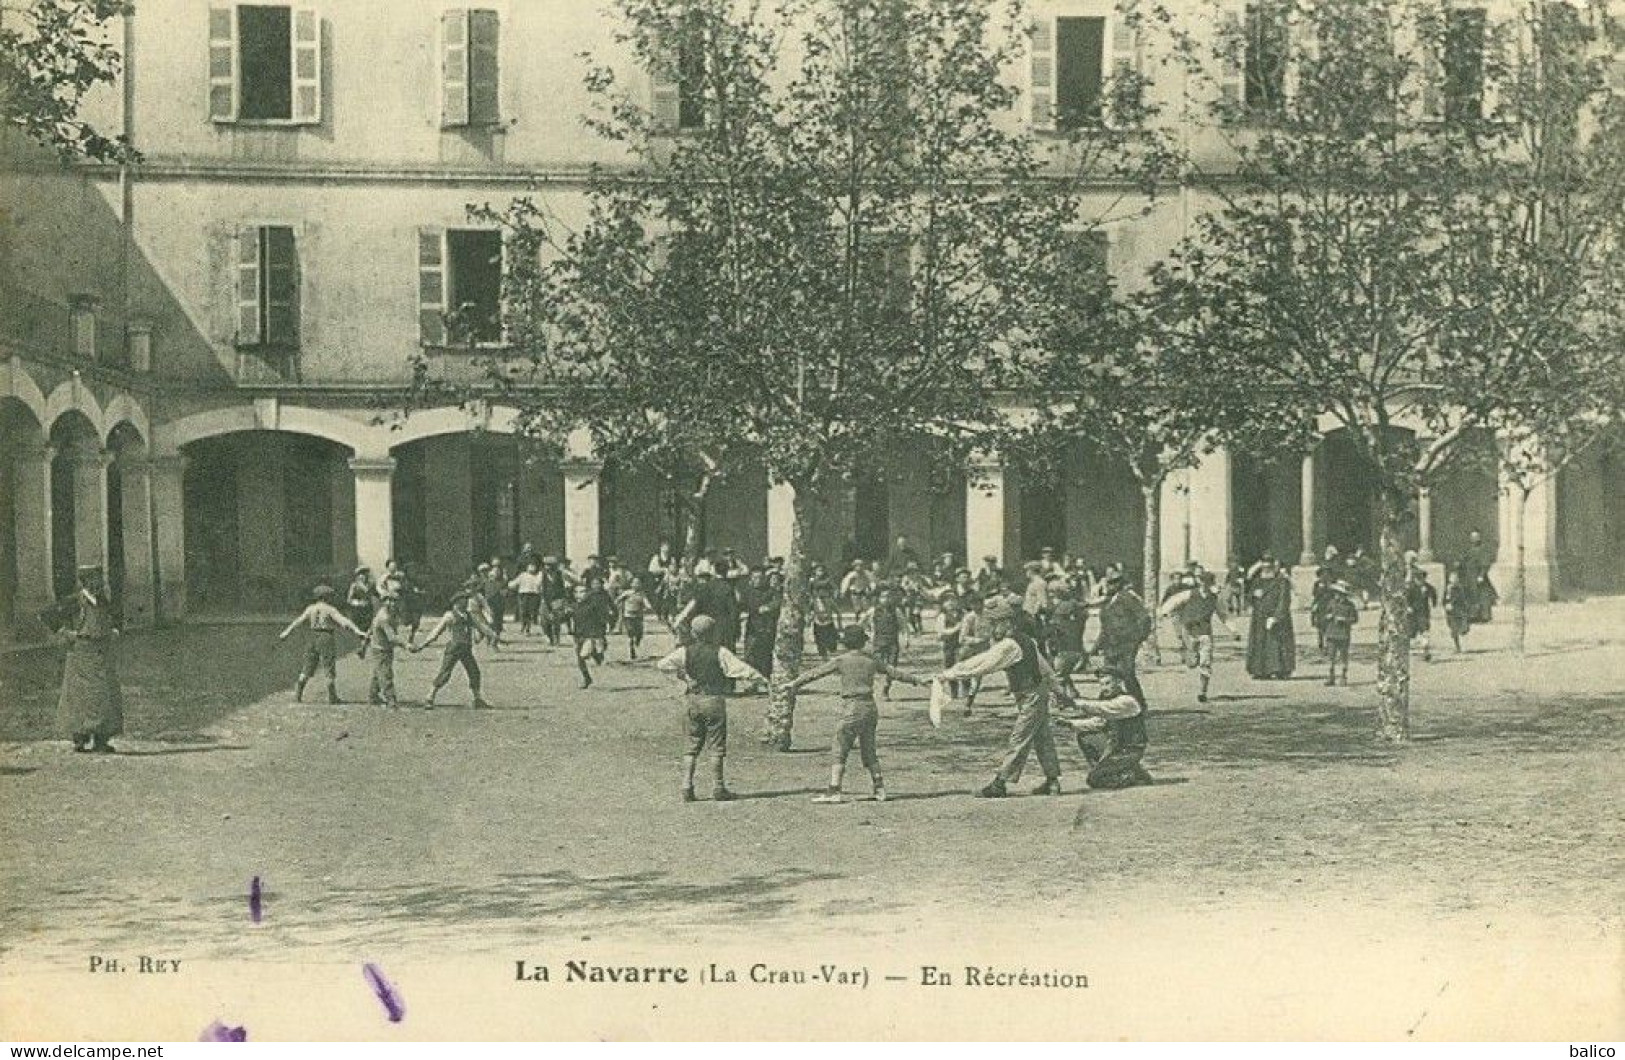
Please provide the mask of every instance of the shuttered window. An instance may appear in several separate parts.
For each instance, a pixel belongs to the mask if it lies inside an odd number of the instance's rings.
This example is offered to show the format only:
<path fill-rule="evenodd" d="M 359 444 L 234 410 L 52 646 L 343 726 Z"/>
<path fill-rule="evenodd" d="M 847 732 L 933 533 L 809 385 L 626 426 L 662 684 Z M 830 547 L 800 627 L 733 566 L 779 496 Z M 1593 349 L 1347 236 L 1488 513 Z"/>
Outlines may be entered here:
<path fill-rule="evenodd" d="M 217 122 L 251 121 L 315 124 L 321 121 L 322 103 L 321 21 L 315 8 L 289 5 L 241 5 L 209 9 L 209 106 L 210 119 Z"/>
<path fill-rule="evenodd" d="M 300 286 L 294 228 L 286 226 L 248 226 L 240 230 L 237 237 L 235 280 L 234 288 L 237 311 L 236 345 L 247 347 L 297 348 L 299 342 L 300 322 Z"/>
<path fill-rule="evenodd" d="M 678 39 L 665 42 L 651 69 L 651 112 L 654 126 L 664 132 L 703 128 L 706 118 L 704 91 L 705 63 L 705 45 L 702 25 L 695 19 L 683 28 Z"/>
<path fill-rule="evenodd" d="M 1102 118 L 1103 84 L 1105 69 L 1106 19 L 1102 17 L 1063 17 L 1055 19 L 1056 69 L 1056 120 L 1061 129 L 1073 129 L 1099 123 Z"/>
<path fill-rule="evenodd" d="M 419 341 L 426 346 L 461 346 L 497 344 L 503 342 L 502 311 L 503 245 L 501 233 L 494 230 L 422 228 L 418 235 Z"/>
<path fill-rule="evenodd" d="M 1055 51 L 1053 22 L 1048 18 L 1033 21 L 1030 32 L 1029 56 L 1030 62 L 1029 80 L 1031 103 L 1031 123 L 1037 129 L 1053 129 L 1055 122 Z"/>
<path fill-rule="evenodd" d="M 1243 70 L 1243 101 L 1248 110 L 1267 111 L 1279 107 L 1284 100 L 1288 42 L 1286 25 L 1282 11 L 1274 2 L 1246 4 Z"/>
<path fill-rule="evenodd" d="M 499 14 L 494 10 L 453 8 L 443 13 L 441 18 L 442 126 L 448 128 L 500 124 L 500 33 Z"/>
<path fill-rule="evenodd" d="M 1483 118 L 1484 61 L 1486 14 L 1483 8 L 1455 8 L 1448 11 L 1444 44 L 1442 116 L 1447 123 L 1468 125 Z"/>

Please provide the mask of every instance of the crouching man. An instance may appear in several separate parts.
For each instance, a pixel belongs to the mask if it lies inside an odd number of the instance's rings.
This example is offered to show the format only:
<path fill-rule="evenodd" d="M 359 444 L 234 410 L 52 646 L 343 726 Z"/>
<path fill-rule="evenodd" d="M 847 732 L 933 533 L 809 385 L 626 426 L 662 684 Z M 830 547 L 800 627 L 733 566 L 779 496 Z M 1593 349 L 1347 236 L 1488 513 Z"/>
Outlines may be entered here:
<path fill-rule="evenodd" d="M 1150 784 L 1153 780 L 1141 763 L 1147 743 L 1144 709 L 1136 698 L 1125 690 L 1121 675 L 1109 670 L 1102 674 L 1099 699 L 1078 699 L 1074 705 L 1085 717 L 1064 719 L 1075 729 L 1078 747 L 1091 765 L 1085 783 L 1092 789 L 1113 790 Z"/>

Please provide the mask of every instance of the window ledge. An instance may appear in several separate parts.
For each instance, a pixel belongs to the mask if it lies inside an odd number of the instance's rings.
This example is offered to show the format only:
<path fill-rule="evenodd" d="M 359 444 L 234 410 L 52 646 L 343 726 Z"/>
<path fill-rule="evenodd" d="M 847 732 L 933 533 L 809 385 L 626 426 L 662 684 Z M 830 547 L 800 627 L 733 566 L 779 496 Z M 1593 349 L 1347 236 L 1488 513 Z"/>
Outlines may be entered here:
<path fill-rule="evenodd" d="M 249 128 L 315 128 L 321 125 L 321 121 L 289 118 L 273 118 L 211 117 L 211 122 L 216 125 L 233 126 Z"/>

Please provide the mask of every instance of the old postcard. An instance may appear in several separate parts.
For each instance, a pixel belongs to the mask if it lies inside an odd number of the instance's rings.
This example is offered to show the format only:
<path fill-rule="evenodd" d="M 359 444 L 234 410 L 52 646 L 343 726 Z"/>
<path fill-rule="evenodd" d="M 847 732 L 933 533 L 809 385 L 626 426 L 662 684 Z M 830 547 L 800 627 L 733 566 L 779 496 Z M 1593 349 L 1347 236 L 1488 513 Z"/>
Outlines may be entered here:
<path fill-rule="evenodd" d="M 250 2 L 17 0 L 0 21 L 0 1038 L 42 1041 L 785 1039 L 1600 1041 L 1625 1037 L 1625 787 L 1625 56 L 1618 0 L 602 0 Z"/>

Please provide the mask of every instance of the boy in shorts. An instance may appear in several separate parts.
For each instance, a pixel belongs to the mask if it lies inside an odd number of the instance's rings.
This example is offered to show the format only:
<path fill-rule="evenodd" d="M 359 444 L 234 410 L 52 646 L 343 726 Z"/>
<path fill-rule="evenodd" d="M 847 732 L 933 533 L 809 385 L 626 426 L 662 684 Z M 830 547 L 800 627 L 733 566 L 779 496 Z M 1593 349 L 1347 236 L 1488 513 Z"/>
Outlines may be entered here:
<path fill-rule="evenodd" d="M 332 604 L 335 593 L 331 587 L 324 584 L 314 587 L 312 603 L 280 633 L 279 639 L 285 640 L 301 625 L 309 625 L 311 636 L 296 684 L 295 700 L 300 701 L 308 681 L 320 668 L 325 678 L 329 704 L 340 703 L 336 687 L 336 629 L 344 628 L 366 643 L 366 633 Z"/>
<path fill-rule="evenodd" d="M 726 697 L 731 693 L 733 680 L 741 680 L 765 687 L 767 679 L 717 642 L 715 619 L 705 615 L 695 617 L 689 625 L 693 643 L 678 648 L 656 663 L 657 669 L 678 676 L 685 684 L 687 748 L 683 758 L 684 775 L 681 796 L 684 802 L 695 802 L 694 780 L 699 754 L 710 751 L 713 761 L 713 801 L 724 802 L 736 798 L 725 784 L 725 762 L 727 739 Z"/>
<path fill-rule="evenodd" d="M 620 593 L 617 600 L 622 630 L 628 638 L 630 660 L 637 660 L 637 652 L 645 633 L 645 615 L 656 607 L 644 591 L 642 577 L 633 576 L 629 587 Z"/>
<path fill-rule="evenodd" d="M 886 801 L 886 796 L 876 748 L 876 735 L 879 715 L 874 693 L 874 679 L 884 673 L 889 684 L 892 679 L 923 686 L 924 681 L 863 650 L 868 637 L 861 627 L 853 626 L 843 630 L 841 635 L 844 652 L 831 661 L 803 674 L 785 686 L 793 690 L 831 674 L 839 674 L 843 713 L 834 737 L 829 787 L 812 800 L 817 803 L 840 803 L 844 801 L 842 786 L 846 763 L 854 744 L 858 745 L 863 766 L 870 772 L 875 801 Z"/>

